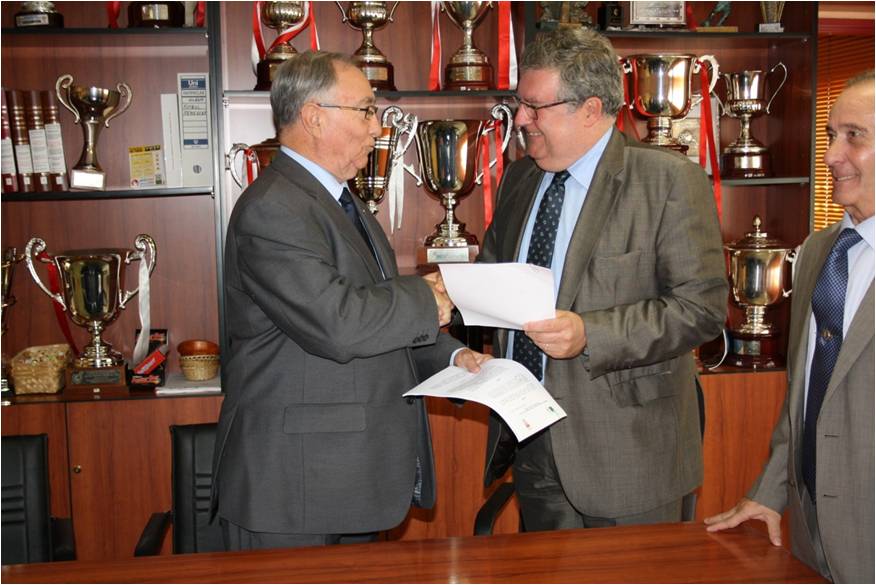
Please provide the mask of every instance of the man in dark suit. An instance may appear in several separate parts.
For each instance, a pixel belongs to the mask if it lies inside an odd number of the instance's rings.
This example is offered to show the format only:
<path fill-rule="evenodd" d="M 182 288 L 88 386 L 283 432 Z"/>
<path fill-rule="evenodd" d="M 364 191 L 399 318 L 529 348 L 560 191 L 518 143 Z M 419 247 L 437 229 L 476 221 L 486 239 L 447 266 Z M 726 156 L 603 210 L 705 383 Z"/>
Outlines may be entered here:
<path fill-rule="evenodd" d="M 751 519 L 765 521 L 772 544 L 781 545 L 781 511 L 789 507 L 792 552 L 834 582 L 874 583 L 874 220 L 874 74 L 871 70 L 852 79 L 831 110 L 827 129 L 830 145 L 823 159 L 833 175 L 833 200 L 845 209 L 843 220 L 809 236 L 800 249 L 795 268 L 788 355 L 789 390 L 772 439 L 770 457 L 750 492 L 734 508 L 705 520 L 709 531 L 718 531 Z"/>
<path fill-rule="evenodd" d="M 378 223 L 348 191 L 344 183 L 363 167 L 380 131 L 373 92 L 365 76 L 343 55 L 311 51 L 297 56 L 278 69 L 271 89 L 271 104 L 282 152 L 237 201 L 228 228 L 225 256 L 227 335 L 222 369 L 225 397 L 218 425 L 214 464 L 214 503 L 229 550 L 299 546 L 373 540 L 378 532 L 398 525 L 413 504 L 431 508 L 435 498 L 433 462 L 427 416 L 422 400 L 405 400 L 401 395 L 423 378 L 449 365 L 452 352 L 462 345 L 438 330 L 449 321 L 452 306 L 438 277 L 399 276 L 393 251 Z M 484 356 L 463 348 L 453 356 L 456 364 L 475 370 Z"/>
<path fill-rule="evenodd" d="M 495 355 L 512 358 L 529 367 L 569 416 L 518 446 L 498 418 L 491 418 L 487 450 L 486 484 L 501 476 L 513 458 L 514 482 L 526 531 L 674 521 L 680 520 L 682 498 L 701 483 L 703 470 L 693 348 L 720 334 L 725 318 L 728 291 L 716 209 L 706 175 L 699 167 L 672 151 L 631 141 L 613 127 L 615 118 L 624 101 L 617 54 L 605 38 L 591 30 L 561 29 L 541 36 L 523 51 L 515 123 L 525 132 L 527 156 L 511 165 L 503 178 L 493 222 L 485 236 L 481 262 L 531 262 L 552 268 L 558 288 L 556 318 L 527 324 L 523 331 L 498 331 Z"/>

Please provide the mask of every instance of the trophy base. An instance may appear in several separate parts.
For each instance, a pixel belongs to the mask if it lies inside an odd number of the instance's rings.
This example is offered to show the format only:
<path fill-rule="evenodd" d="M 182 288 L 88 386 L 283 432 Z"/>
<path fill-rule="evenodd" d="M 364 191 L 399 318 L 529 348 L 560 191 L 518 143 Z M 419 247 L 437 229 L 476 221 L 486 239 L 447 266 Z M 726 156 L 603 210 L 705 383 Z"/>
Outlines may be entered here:
<path fill-rule="evenodd" d="M 358 67 L 369 81 L 371 87 L 375 90 L 395 91 L 393 64 L 386 62 L 383 63 L 356 59 L 354 55 L 354 61 Z"/>
<path fill-rule="evenodd" d="M 734 179 L 757 178 L 771 176 L 771 169 L 769 153 L 765 149 L 761 152 L 749 153 L 723 152 L 722 156 L 723 169 L 721 177 Z"/>
<path fill-rule="evenodd" d="M 733 331 L 731 337 L 731 346 L 729 354 L 725 363 L 735 367 L 751 369 L 760 369 L 777 368 L 783 365 L 780 359 L 776 357 L 777 341 L 775 336 L 752 335 Z"/>
<path fill-rule="evenodd" d="M 73 366 L 68 366 L 65 373 L 66 380 L 65 393 L 84 394 L 92 395 L 128 389 L 126 366 L 121 365 L 112 367 L 92 368 Z"/>
<path fill-rule="evenodd" d="M 781 23 L 760 23 L 758 26 L 758 31 L 762 33 L 781 33 L 785 31 Z"/>
<path fill-rule="evenodd" d="M 470 263 L 474 261 L 479 252 L 479 246 L 475 244 L 471 245 L 458 247 L 447 247 L 425 246 L 418 249 L 417 254 L 417 266 L 431 265 L 445 263 Z"/>
<path fill-rule="evenodd" d="M 268 57 L 260 61 L 257 65 L 257 83 L 253 91 L 270 91 L 273 79 L 276 73 L 276 69 L 288 60 L 299 54 L 293 50 L 293 52 L 287 52 L 275 53 L 274 56 Z"/>
<path fill-rule="evenodd" d="M 106 173 L 100 170 L 86 169 L 81 169 L 73 168 L 70 173 L 70 188 L 74 190 L 105 190 L 106 186 Z"/>
<path fill-rule="evenodd" d="M 492 80 L 493 76 L 492 66 L 487 63 L 449 63 L 445 69 L 445 84 L 444 89 L 450 91 L 482 91 L 489 90 L 493 88 Z"/>

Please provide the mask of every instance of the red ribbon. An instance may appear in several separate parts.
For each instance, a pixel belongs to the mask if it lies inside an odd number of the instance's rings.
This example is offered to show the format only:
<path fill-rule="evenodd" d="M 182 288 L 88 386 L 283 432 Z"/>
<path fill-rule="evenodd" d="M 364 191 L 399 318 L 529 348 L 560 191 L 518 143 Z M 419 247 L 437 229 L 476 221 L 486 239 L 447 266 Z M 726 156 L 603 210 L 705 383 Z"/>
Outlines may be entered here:
<path fill-rule="evenodd" d="M 497 64 L 498 66 L 497 89 L 502 90 L 507 90 L 510 86 L 510 63 L 511 7 L 511 2 L 505 0 L 498 2 L 498 19 L 499 43 Z"/>
<path fill-rule="evenodd" d="M 106 5 L 108 21 L 108 27 L 112 29 L 119 28 L 118 22 L 118 18 L 120 13 L 120 6 L 121 2 L 117 1 L 107 1 Z"/>
<path fill-rule="evenodd" d="M 319 43 L 316 25 L 315 21 L 314 2 L 310 0 L 309 5 L 309 15 L 307 21 L 309 25 L 310 31 L 310 40 L 311 50 L 315 51 L 319 50 Z"/>
<path fill-rule="evenodd" d="M 432 56 L 428 84 L 429 91 L 441 91 L 441 44 L 438 7 L 437 3 L 433 3 L 432 8 Z"/>
<path fill-rule="evenodd" d="M 195 27 L 203 27 L 205 24 L 205 10 L 206 2 L 203 0 L 197 2 L 195 14 Z"/>
<path fill-rule="evenodd" d="M 629 126 L 636 140 L 641 140 L 635 122 L 632 112 L 633 105 L 630 100 L 627 79 L 626 75 L 623 75 L 622 81 L 624 96 L 624 103 L 621 109 L 618 113 L 617 124 L 618 129 L 623 133 L 625 126 L 625 119 L 628 118 L 630 123 Z M 630 63 L 632 70 L 634 84 L 636 84 L 635 77 L 635 61 L 631 60 Z"/>
<path fill-rule="evenodd" d="M 490 168 L 490 140 L 488 135 L 490 130 L 494 135 L 494 147 L 496 155 L 496 176 L 495 180 L 497 187 L 500 183 L 504 170 L 504 159 L 502 149 L 502 139 L 503 127 L 502 120 L 492 120 L 487 122 L 481 137 L 481 144 L 482 166 L 484 174 L 483 181 L 484 213 L 484 230 L 491 224 L 494 213 L 492 179 Z"/>
<path fill-rule="evenodd" d="M 264 59 L 266 52 L 262 36 L 260 20 L 260 2 L 256 1 L 253 5 L 253 13 L 252 22 L 253 36 L 260 60 Z"/>
<path fill-rule="evenodd" d="M 252 184 L 258 173 L 258 158 L 254 151 L 250 148 L 246 148 L 244 151 L 244 165 L 246 169 L 247 179 L 247 185 Z"/>
<path fill-rule="evenodd" d="M 702 167 L 706 169 L 706 150 L 703 146 L 704 141 L 708 149 L 709 161 L 711 165 L 713 188 L 719 223 L 722 215 L 722 199 L 720 175 L 718 164 L 714 134 L 712 126 L 712 117 L 711 102 L 709 90 L 709 76 L 705 64 L 701 61 L 697 61 L 700 68 L 701 93 L 703 97 L 701 109 L 699 162 Z"/>
<path fill-rule="evenodd" d="M 53 298 L 52 302 L 57 321 L 64 336 L 71 348 L 74 354 L 78 355 L 79 351 L 74 340 L 69 326 L 67 314 L 62 304 Z M 57 267 L 51 257 L 46 252 L 42 252 L 37 255 L 38 260 L 47 264 L 49 287 L 50 291 L 54 294 L 61 295 L 61 285 Z"/>

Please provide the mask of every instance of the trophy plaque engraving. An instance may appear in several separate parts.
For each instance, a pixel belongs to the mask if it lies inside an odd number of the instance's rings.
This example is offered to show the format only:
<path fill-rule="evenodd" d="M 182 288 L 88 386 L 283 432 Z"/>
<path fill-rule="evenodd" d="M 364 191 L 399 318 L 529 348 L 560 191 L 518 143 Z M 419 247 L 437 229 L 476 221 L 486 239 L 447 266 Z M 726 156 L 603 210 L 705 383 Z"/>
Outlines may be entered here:
<path fill-rule="evenodd" d="M 61 281 L 61 294 L 53 293 L 43 283 L 36 271 L 34 260 L 46 247 L 44 240 L 34 237 L 28 243 L 25 250 L 25 261 L 32 277 L 41 290 L 66 311 L 75 324 L 88 329 L 91 334 L 91 340 L 67 371 L 67 388 L 72 391 L 81 390 L 94 391 L 95 387 L 101 390 L 123 389 L 127 387 L 125 362 L 121 354 L 113 349 L 102 337 L 105 327 L 113 322 L 131 298 L 139 292 L 140 286 L 131 291 L 125 289 L 125 266 L 134 261 L 147 262 L 147 272 L 151 276 L 156 264 L 156 244 L 148 234 L 139 234 L 134 241 L 135 250 L 111 248 L 66 251 L 52 256 L 46 261 L 54 264 Z"/>
<path fill-rule="evenodd" d="M 740 133 L 734 142 L 727 146 L 722 153 L 723 176 L 727 178 L 753 178 L 771 176 L 770 156 L 767 148 L 751 134 L 750 128 L 751 120 L 763 114 L 769 114 L 772 103 L 787 79 L 788 71 L 784 63 L 780 62 L 768 71 L 754 70 L 723 74 L 726 87 L 726 102 L 721 102 L 721 110 L 731 117 L 740 119 Z M 765 88 L 768 77 L 778 69 L 783 70 L 783 78 L 769 99 L 765 99 Z"/>
<path fill-rule="evenodd" d="M 442 6 L 450 18 L 463 32 L 464 37 L 462 46 L 452 55 L 445 69 L 445 90 L 488 90 L 493 88 L 493 69 L 489 62 L 488 57 L 481 50 L 474 46 L 472 35 L 474 28 L 481 22 L 491 6 L 491 2 L 472 1 L 466 2 L 443 1 Z"/>
<path fill-rule="evenodd" d="M 384 90 L 395 91 L 393 66 L 376 46 L 373 41 L 373 33 L 393 21 L 393 14 L 398 5 L 397 0 L 389 11 L 385 1 L 355 1 L 349 2 L 346 12 L 338 1 L 336 3 L 342 14 L 342 22 L 363 33 L 363 40 L 360 46 L 352 55 L 353 60 L 364 74 L 375 90 Z"/>
<path fill-rule="evenodd" d="M 266 1 L 261 3 L 260 14 L 262 23 L 266 26 L 280 32 L 302 22 L 306 15 L 304 2 L 298 1 Z M 275 42 L 267 52 L 265 56 L 257 65 L 257 83 L 254 90 L 259 91 L 269 91 L 277 68 L 287 60 L 294 57 L 298 52 L 287 42 Z"/>
<path fill-rule="evenodd" d="M 795 257 L 793 250 L 761 230 L 761 217 L 755 216 L 753 222 L 754 231 L 747 233 L 745 238 L 724 246 L 729 258 L 729 273 L 732 294 L 736 303 L 745 310 L 745 321 L 731 331 L 732 342 L 729 363 L 738 367 L 755 368 L 781 367 L 775 327 L 765 318 L 766 308 L 789 296 L 792 292 L 784 290 L 786 272 L 784 268 L 785 262 L 792 263 Z"/>
<path fill-rule="evenodd" d="M 63 15 L 58 12 L 55 8 L 54 2 L 48 1 L 30 1 L 21 3 L 21 8 L 15 15 L 15 28 L 37 27 L 54 28 L 64 28 L 64 22 Z"/>
<path fill-rule="evenodd" d="M 369 153 L 366 166 L 358 171 L 356 176 L 348 182 L 349 189 L 365 202 L 372 214 L 378 213 L 378 204 L 386 193 L 395 160 L 402 157 L 416 136 L 418 124 L 417 117 L 412 114 L 405 114 L 398 106 L 390 106 L 383 112 L 381 134 L 375 141 L 374 149 Z"/>
<path fill-rule="evenodd" d="M 131 2 L 128 7 L 128 28 L 135 28 L 142 27 L 149 28 L 182 27 L 185 22 L 185 8 L 183 2 L 177 1 L 143 1 L 139 2 Z"/>
<path fill-rule="evenodd" d="M 692 104 L 691 95 L 691 76 L 699 72 L 700 62 L 708 62 L 712 68 L 708 92 L 711 93 L 718 79 L 718 63 L 712 55 L 697 56 L 689 54 L 640 54 L 631 56 L 623 60 L 623 70 L 632 80 L 632 107 L 641 116 L 648 119 L 648 135 L 641 141 L 672 149 L 685 154 L 688 147 L 672 137 L 671 124 L 673 119 L 678 120 L 686 116 Z"/>
<path fill-rule="evenodd" d="M 432 120 L 421 122 L 417 130 L 417 141 L 421 167 L 420 176 L 428 193 L 441 201 L 445 209 L 445 217 L 436 227 L 435 232 L 425 238 L 421 263 L 470 262 L 476 257 L 479 249 L 476 236 L 466 231 L 464 223 L 456 221 L 455 209 L 461 199 L 469 194 L 482 177 L 477 170 L 480 139 L 486 124 L 484 120 Z M 493 120 L 503 120 L 505 127 L 501 152 L 496 156 L 502 156 L 510 140 L 513 123 L 513 116 L 509 107 L 503 104 L 492 107 L 491 113 Z M 489 166 L 493 166 L 496 161 L 492 160 Z"/>
<path fill-rule="evenodd" d="M 117 90 L 73 85 L 73 76 L 65 73 L 56 80 L 56 94 L 59 100 L 74 116 L 74 123 L 82 125 L 84 137 L 83 151 L 77 164 L 70 172 L 70 189 L 102 190 L 106 189 L 106 175 L 98 163 L 96 147 L 102 126 L 109 128 L 109 121 L 125 112 L 130 105 L 133 97 L 130 87 L 123 82 L 117 83 Z M 120 102 L 124 96 L 125 102 L 120 106 Z"/>

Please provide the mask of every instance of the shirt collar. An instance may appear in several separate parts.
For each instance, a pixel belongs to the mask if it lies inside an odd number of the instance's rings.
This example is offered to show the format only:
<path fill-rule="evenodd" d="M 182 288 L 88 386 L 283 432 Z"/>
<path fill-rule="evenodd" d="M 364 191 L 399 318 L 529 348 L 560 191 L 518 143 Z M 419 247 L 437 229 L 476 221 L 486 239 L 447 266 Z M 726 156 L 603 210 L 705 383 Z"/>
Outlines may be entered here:
<path fill-rule="evenodd" d="M 570 175 L 581 185 L 587 186 L 592 179 L 593 173 L 598 162 L 601 158 L 606 148 L 612 133 L 614 127 L 612 125 L 604 134 L 588 151 L 568 168 Z"/>
<path fill-rule="evenodd" d="M 848 228 L 855 229 L 871 249 L 874 249 L 874 226 L 876 226 L 876 216 L 872 216 L 855 225 L 852 221 L 848 213 L 844 212 L 841 224 L 841 229 Z"/>
<path fill-rule="evenodd" d="M 338 202 L 346 184 L 340 182 L 330 173 L 321 166 L 288 147 L 283 144 L 279 149 L 305 168 L 329 193 Z"/>

